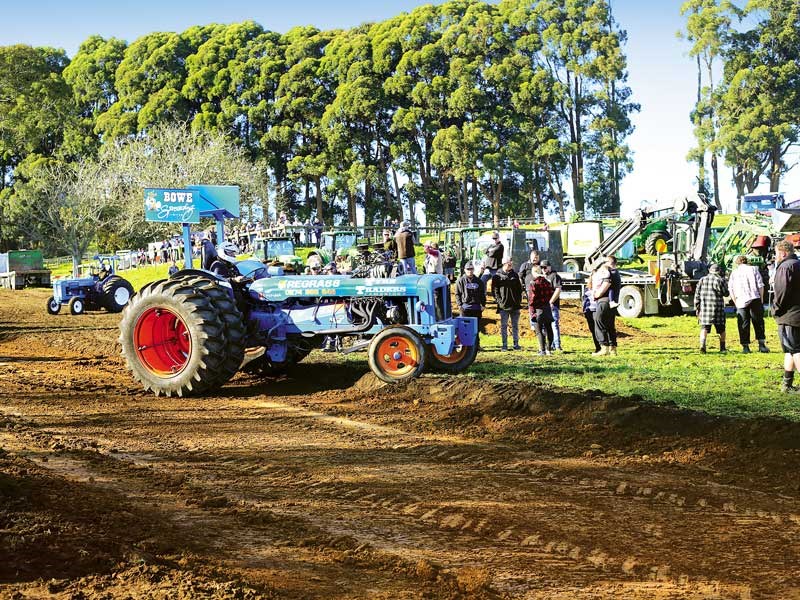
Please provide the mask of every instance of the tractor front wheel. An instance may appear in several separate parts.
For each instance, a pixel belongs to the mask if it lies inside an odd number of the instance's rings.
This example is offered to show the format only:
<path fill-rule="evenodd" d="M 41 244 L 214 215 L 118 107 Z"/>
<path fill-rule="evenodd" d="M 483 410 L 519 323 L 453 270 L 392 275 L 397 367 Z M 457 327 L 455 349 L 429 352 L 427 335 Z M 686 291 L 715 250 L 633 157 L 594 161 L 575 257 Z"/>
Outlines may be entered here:
<path fill-rule="evenodd" d="M 477 337 L 476 342 L 473 346 L 466 346 L 459 344 L 457 338 L 453 351 L 447 355 L 438 354 L 433 344 L 429 345 L 427 359 L 429 368 L 433 371 L 454 374 L 460 373 L 467 369 L 474 361 L 478 352 Z"/>
<path fill-rule="evenodd" d="M 52 315 L 58 314 L 61 308 L 61 304 L 55 301 L 55 299 L 52 295 L 47 302 L 47 312 Z"/>
<path fill-rule="evenodd" d="M 83 298 L 78 297 L 74 297 L 69 300 L 68 305 L 71 315 L 79 315 L 85 312 L 85 302 Z"/>
<path fill-rule="evenodd" d="M 411 329 L 401 326 L 392 326 L 384 329 L 373 338 L 369 346 L 368 355 L 369 366 L 375 375 L 384 382 L 391 383 L 403 382 L 420 376 L 424 369 L 426 358 L 426 350 L 425 345 L 419 336 Z"/>
<path fill-rule="evenodd" d="M 121 312 L 128 303 L 134 292 L 132 285 L 125 278 L 113 275 L 106 278 L 102 284 L 102 303 L 109 312 L 116 313 Z"/>

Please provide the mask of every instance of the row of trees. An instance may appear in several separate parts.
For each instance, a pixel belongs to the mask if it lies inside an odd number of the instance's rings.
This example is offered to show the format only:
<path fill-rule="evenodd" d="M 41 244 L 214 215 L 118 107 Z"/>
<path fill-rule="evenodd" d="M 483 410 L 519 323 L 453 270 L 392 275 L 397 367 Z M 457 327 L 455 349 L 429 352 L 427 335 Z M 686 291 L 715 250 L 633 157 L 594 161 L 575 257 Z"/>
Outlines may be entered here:
<path fill-rule="evenodd" d="M 39 229 L 24 222 L 31 189 L 41 190 L 36 202 L 51 202 L 38 179 L 58 164 L 62 178 L 88 159 L 107 167 L 115 164 L 106 158 L 129 146 L 151 156 L 154 127 L 168 123 L 182 124 L 188 132 L 206 133 L 203 143 L 226 144 L 235 155 L 248 160 L 257 180 L 246 201 L 270 210 L 354 221 L 358 205 L 370 223 L 383 216 L 403 218 L 422 205 L 429 221 L 463 221 L 528 214 L 542 218 L 549 208 L 563 213 L 569 196 L 576 211 L 620 212 L 619 183 L 632 165 L 625 140 L 632 130 L 630 114 L 639 108 L 631 102 L 622 47 L 626 35 L 614 20 L 607 0 L 505 0 L 497 4 L 468 0 L 455 0 L 436 6 L 427 5 L 385 21 L 334 32 L 301 27 L 279 35 L 253 22 L 193 27 L 181 33 L 151 33 L 130 43 L 92 35 L 71 60 L 61 51 L 23 46 L 0 47 L 0 189 L 0 245 L 25 242 Z M 141 208 L 117 203 L 103 213 L 129 223 L 141 215 Z M 218 179 L 204 183 L 239 183 L 240 173 L 218 169 Z M 111 203 L 115 192 L 107 175 L 105 188 L 92 187 L 103 202 Z M 161 187 L 181 183 L 155 174 L 144 184 Z M 117 235 L 130 236 L 147 228 L 114 226 Z M 202 180 L 200 172 L 183 173 L 186 184 Z"/>
<path fill-rule="evenodd" d="M 786 159 L 787 151 L 800 137 L 800 3 L 796 0 L 751 0 L 739 5 L 729 0 L 688 0 L 680 10 L 688 20 L 683 36 L 692 44 L 690 52 L 697 64 L 697 102 L 692 116 L 697 144 L 688 157 L 698 163 L 698 183 L 701 191 L 712 192 L 719 206 L 720 157 L 731 168 L 739 202 L 744 194 L 753 192 L 764 176 L 768 179 L 771 193 L 780 191 L 781 177 L 794 165 Z M 707 163 L 709 155 L 711 180 L 709 185 Z"/>

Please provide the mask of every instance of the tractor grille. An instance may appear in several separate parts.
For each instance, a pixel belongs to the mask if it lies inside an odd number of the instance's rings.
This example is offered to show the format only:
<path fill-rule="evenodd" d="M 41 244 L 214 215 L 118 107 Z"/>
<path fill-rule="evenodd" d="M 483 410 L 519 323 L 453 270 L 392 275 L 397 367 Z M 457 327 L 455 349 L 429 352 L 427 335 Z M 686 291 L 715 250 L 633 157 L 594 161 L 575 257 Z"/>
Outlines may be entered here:
<path fill-rule="evenodd" d="M 452 310 L 449 290 L 449 286 L 444 286 L 435 290 L 434 295 L 435 315 L 437 323 L 452 318 Z"/>

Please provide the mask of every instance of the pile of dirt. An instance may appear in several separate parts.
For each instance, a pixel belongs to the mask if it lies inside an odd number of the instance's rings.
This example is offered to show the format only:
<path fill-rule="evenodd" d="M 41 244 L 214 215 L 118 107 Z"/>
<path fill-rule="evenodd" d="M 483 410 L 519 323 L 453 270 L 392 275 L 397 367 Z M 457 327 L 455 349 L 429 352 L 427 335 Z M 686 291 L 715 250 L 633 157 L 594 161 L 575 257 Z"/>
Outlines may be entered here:
<path fill-rule="evenodd" d="M 470 377 L 454 378 L 426 376 L 403 385 L 388 387 L 368 372 L 349 391 L 349 401 L 372 404 L 394 402 L 415 418 L 402 418 L 403 427 L 446 430 L 449 434 L 506 443 L 520 443 L 553 456 L 578 457 L 592 456 L 616 464 L 628 462 L 672 464 L 689 464 L 715 470 L 724 468 L 748 480 L 759 479 L 771 487 L 791 493 L 800 492 L 800 424 L 782 419 L 745 419 L 716 416 L 680 408 L 670 402 L 659 405 L 646 402 L 640 397 L 609 396 L 599 391 L 572 392 L 517 382 L 501 383 L 481 381 Z M 387 424 L 399 424 L 400 420 L 390 416 L 382 421 Z"/>

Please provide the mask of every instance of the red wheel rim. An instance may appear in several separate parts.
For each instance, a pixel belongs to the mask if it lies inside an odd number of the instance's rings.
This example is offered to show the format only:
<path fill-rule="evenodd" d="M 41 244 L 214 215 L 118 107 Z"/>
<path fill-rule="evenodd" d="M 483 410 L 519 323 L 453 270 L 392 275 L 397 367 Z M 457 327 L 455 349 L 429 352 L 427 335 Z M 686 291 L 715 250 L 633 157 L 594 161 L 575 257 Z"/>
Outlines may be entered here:
<path fill-rule="evenodd" d="M 443 355 L 437 352 L 435 346 L 431 344 L 431 349 L 436 359 L 442 363 L 449 364 L 456 364 L 467 355 L 469 347 L 460 344 L 457 338 L 452 352 L 447 355 Z"/>
<path fill-rule="evenodd" d="M 192 346 L 190 334 L 184 322 L 179 316 L 168 309 L 162 308 L 151 308 L 144 312 L 137 320 L 134 328 L 133 341 L 137 355 L 142 365 L 152 373 L 162 376 L 170 376 L 178 373 L 187 365 Z"/>
<path fill-rule="evenodd" d="M 403 336 L 395 335 L 382 340 L 377 349 L 377 365 L 385 374 L 395 378 L 404 376 L 415 370 L 419 364 L 419 353 L 416 346 Z"/>

